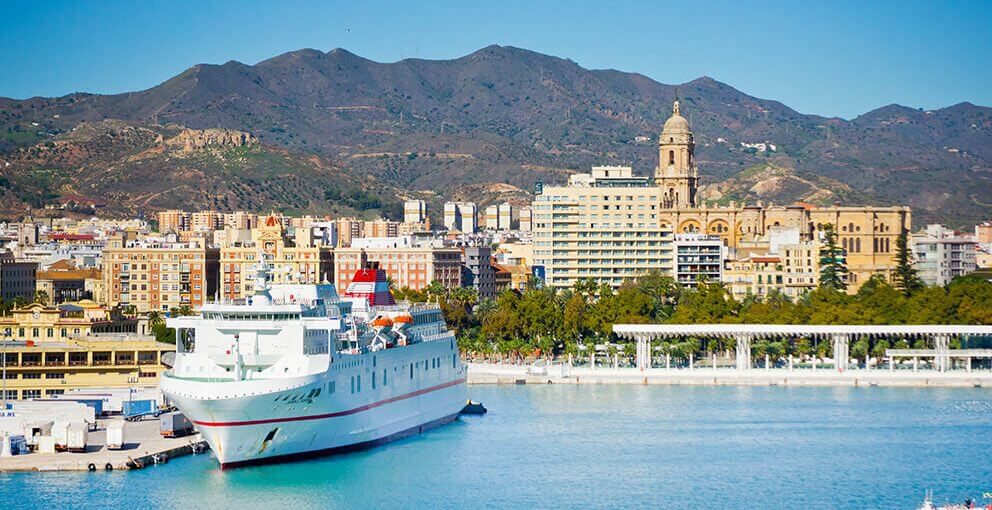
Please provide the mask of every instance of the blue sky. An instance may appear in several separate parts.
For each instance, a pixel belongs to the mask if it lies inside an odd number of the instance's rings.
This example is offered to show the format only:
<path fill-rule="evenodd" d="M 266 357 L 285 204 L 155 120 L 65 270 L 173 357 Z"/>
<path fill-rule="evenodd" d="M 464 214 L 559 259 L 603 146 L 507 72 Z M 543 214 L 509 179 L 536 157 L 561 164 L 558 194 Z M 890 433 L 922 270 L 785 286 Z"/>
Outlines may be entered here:
<path fill-rule="evenodd" d="M 453 59 L 490 44 L 512 45 L 571 59 L 588 68 L 611 68 L 642 73 L 663 83 L 679 84 L 706 74 L 754 96 L 779 100 L 801 112 L 849 118 L 889 103 L 932 109 L 965 101 L 992 106 L 992 2 L 899 1 L 747 2 L 724 1 L 640 2 L 588 1 L 552 2 L 507 0 L 480 2 L 456 1 L 417 2 L 223 1 L 4 1 L 0 6 L 0 97 L 58 96 L 75 91 L 112 93 L 149 88 L 197 63 L 222 63 L 232 59 L 251 64 L 286 51 L 308 47 L 326 51 L 339 46 L 376 61 L 393 61 L 410 57 Z"/>

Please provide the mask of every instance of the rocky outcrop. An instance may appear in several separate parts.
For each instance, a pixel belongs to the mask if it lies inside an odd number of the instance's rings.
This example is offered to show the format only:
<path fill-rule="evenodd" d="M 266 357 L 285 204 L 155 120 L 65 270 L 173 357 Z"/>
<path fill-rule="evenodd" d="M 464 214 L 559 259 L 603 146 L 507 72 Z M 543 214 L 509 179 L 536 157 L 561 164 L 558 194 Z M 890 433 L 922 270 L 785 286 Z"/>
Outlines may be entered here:
<path fill-rule="evenodd" d="M 178 147 L 182 150 L 187 152 L 212 146 L 223 147 L 239 147 L 257 144 L 257 139 L 250 133 L 241 131 L 222 129 L 207 129 L 203 130 L 185 129 L 178 135 L 165 141 L 167 146 Z"/>

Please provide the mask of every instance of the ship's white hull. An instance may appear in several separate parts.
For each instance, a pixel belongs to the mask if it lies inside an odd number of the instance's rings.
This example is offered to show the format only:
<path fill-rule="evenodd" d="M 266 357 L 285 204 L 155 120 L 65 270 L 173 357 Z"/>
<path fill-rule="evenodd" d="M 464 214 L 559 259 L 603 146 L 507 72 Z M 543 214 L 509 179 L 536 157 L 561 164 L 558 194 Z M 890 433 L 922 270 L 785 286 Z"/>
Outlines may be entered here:
<path fill-rule="evenodd" d="M 429 342 L 414 346 L 343 357 L 326 372 L 296 377 L 221 382 L 176 378 L 166 374 L 161 381 L 162 390 L 190 419 L 211 447 L 222 468 L 248 464 L 285 461 L 371 446 L 455 420 L 467 400 L 465 367 L 457 360 L 457 351 L 449 348 L 449 342 Z"/>

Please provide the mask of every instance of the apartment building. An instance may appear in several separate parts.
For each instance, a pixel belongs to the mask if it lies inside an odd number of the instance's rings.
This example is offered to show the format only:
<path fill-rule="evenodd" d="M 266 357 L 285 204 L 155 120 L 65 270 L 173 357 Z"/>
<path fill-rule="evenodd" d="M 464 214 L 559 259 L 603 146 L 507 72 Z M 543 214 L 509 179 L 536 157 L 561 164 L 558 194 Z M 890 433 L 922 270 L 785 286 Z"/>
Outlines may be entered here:
<path fill-rule="evenodd" d="M 425 223 L 427 220 L 427 202 L 423 200 L 407 200 L 404 204 L 404 223 Z"/>
<path fill-rule="evenodd" d="M 679 284 L 686 287 L 696 287 L 699 281 L 704 280 L 708 282 L 719 282 L 723 281 L 724 252 L 725 248 L 720 238 L 703 234 L 676 234 L 674 243 L 675 261 L 674 269 L 675 273 L 674 277 Z"/>
<path fill-rule="evenodd" d="M 935 285 L 944 286 L 951 282 L 954 278 L 968 274 L 977 269 L 976 256 L 977 243 L 975 237 L 959 235 L 955 232 L 940 225 L 928 225 L 924 233 L 913 236 L 913 252 L 915 260 L 915 266 L 921 279 L 929 285 Z"/>
<path fill-rule="evenodd" d="M 724 281 L 735 299 L 741 300 L 751 296 L 763 298 L 773 292 L 777 292 L 793 300 L 815 289 L 819 284 L 819 262 L 820 244 L 813 242 L 803 242 L 792 244 L 782 244 L 772 252 L 757 254 L 750 254 L 729 262 L 725 274 Z"/>
<path fill-rule="evenodd" d="M 529 205 L 521 208 L 519 214 L 519 218 L 518 229 L 523 232 L 530 232 L 532 229 L 532 209 Z"/>
<path fill-rule="evenodd" d="M 17 258 L 9 251 L 0 251 L 0 299 L 9 301 L 20 298 L 30 302 L 34 300 L 36 288 L 36 275 L 38 266 L 38 262 Z"/>
<path fill-rule="evenodd" d="M 378 263 L 378 267 L 384 270 L 395 286 L 399 288 L 406 287 L 420 291 L 436 279 L 444 288 L 454 288 L 462 286 L 462 250 L 457 248 L 420 247 L 403 244 L 393 246 L 371 243 L 364 247 L 339 248 L 334 251 L 335 283 L 338 293 L 343 293 L 357 270 L 367 267 L 372 262 Z"/>
<path fill-rule="evenodd" d="M 201 211 L 190 214 L 190 230 L 195 231 L 210 231 L 224 228 L 225 218 L 224 214 L 214 211 Z"/>
<path fill-rule="evenodd" d="M 221 246 L 219 263 L 221 283 L 221 294 L 226 301 L 247 297 L 254 292 L 254 276 L 259 257 L 264 256 L 270 267 L 270 282 L 278 284 L 317 284 L 333 280 L 333 247 L 322 243 L 323 237 L 314 237 L 312 227 L 296 229 L 296 238 L 290 238 L 282 223 L 274 216 L 268 216 L 259 227 L 250 231 L 250 240 L 236 240 Z"/>
<path fill-rule="evenodd" d="M 444 206 L 444 225 L 447 230 L 452 231 L 456 231 L 467 234 L 475 233 L 478 229 L 478 212 L 476 204 L 471 202 L 446 202 Z"/>
<path fill-rule="evenodd" d="M 486 246 L 478 247 L 463 247 L 462 252 L 462 261 L 463 269 L 462 286 L 476 288 L 480 299 L 494 299 L 496 295 L 495 273 L 492 264 L 492 257 L 491 248 Z"/>
<path fill-rule="evenodd" d="M 108 306 L 134 306 L 137 312 L 164 311 L 185 305 L 196 309 L 206 303 L 217 291 L 220 250 L 207 247 L 204 241 L 195 241 L 187 243 L 151 241 L 132 241 L 120 247 L 105 248 L 103 276 Z"/>

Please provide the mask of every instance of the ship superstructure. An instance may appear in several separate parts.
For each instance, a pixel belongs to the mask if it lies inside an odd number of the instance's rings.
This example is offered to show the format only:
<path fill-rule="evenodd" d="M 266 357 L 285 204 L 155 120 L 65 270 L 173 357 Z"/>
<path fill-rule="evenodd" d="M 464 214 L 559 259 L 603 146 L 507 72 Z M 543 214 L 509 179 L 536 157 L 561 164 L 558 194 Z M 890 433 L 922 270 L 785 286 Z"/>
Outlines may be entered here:
<path fill-rule="evenodd" d="M 267 266 L 263 259 L 258 265 L 253 295 L 242 302 L 205 304 L 199 316 L 169 318 L 166 325 L 177 330 L 177 353 L 174 368 L 162 375 L 161 389 L 192 421 L 210 445 L 222 467 L 283 460 L 369 446 L 454 420 L 466 402 L 466 370 L 459 360 L 454 334 L 448 330 L 437 305 L 396 303 L 389 291 L 384 272 L 376 267 L 359 270 L 344 297 L 339 298 L 332 285 L 269 286 Z"/>

